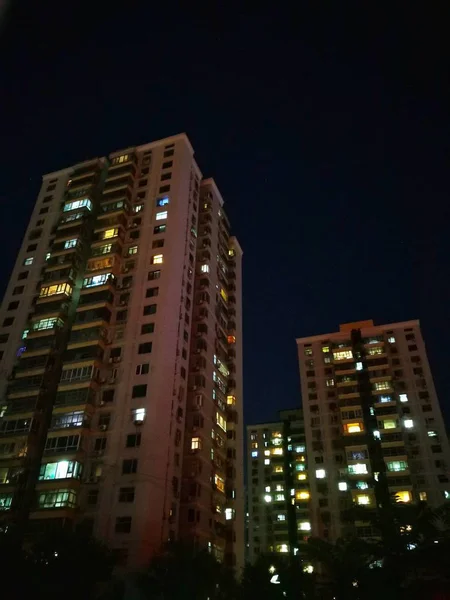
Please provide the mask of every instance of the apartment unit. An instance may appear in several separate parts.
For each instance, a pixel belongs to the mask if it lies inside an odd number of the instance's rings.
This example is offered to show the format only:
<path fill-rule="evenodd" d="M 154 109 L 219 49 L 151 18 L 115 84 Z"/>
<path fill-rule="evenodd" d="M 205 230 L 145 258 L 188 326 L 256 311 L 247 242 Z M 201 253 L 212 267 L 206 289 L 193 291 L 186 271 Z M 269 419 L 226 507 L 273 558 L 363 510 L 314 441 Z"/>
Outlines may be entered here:
<path fill-rule="evenodd" d="M 244 523 L 242 396 L 241 248 L 231 233 L 221 196 L 212 178 L 203 180 L 188 138 L 183 134 L 118 152 L 45 175 L 0 311 L 0 520 L 26 536 L 50 527 L 82 527 L 108 543 L 124 566 L 144 565 L 167 540 L 187 539 L 208 549 L 218 558 L 238 567 L 243 563 Z"/>
<path fill-rule="evenodd" d="M 341 325 L 338 332 L 298 339 L 298 347 L 306 438 L 308 452 L 312 510 L 312 535 L 335 539 L 347 531 L 348 525 L 342 517 L 344 511 L 355 504 L 373 508 L 390 502 L 393 497 L 402 502 L 426 501 L 435 507 L 450 497 L 449 467 L 450 463 L 450 450 L 419 323 L 417 320 L 385 325 L 374 325 L 372 320 Z M 363 538 L 377 535 L 366 522 L 357 521 L 350 525 L 351 530 Z"/>
<path fill-rule="evenodd" d="M 247 426 L 248 510 L 248 561 L 253 562 L 259 555 L 271 553 L 296 554 L 299 541 L 309 536 L 311 528 L 310 497 L 308 478 L 308 467 L 303 416 L 301 409 L 280 410 L 278 422 L 256 424 Z"/>

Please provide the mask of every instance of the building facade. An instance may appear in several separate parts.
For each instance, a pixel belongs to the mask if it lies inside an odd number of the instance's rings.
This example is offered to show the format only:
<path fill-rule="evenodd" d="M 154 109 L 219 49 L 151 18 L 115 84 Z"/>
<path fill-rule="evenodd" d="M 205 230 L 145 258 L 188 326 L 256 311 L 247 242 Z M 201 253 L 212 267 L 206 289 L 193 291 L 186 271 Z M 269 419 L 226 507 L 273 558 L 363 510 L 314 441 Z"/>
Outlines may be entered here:
<path fill-rule="evenodd" d="M 449 469 L 450 465 L 449 445 L 418 320 L 377 326 L 370 320 L 340 326 L 339 332 L 297 339 L 310 478 L 312 513 L 312 535 L 334 539 L 344 534 L 349 526 L 344 517 L 345 511 L 355 504 L 374 508 L 396 499 L 405 502 L 427 501 L 431 506 L 438 506 L 450 497 Z M 377 535 L 366 522 L 356 521 L 350 525 L 352 531 L 362 537 Z"/>
<path fill-rule="evenodd" d="M 211 550 L 219 559 L 240 567 L 244 551 L 244 520 L 242 394 L 241 249 L 231 233 L 219 191 L 212 179 L 203 180 L 188 138 L 182 134 L 82 163 L 44 176 L 42 186 L 0 310 L 0 392 L 2 397 L 0 427 L 0 504 L 2 521 L 16 526 L 23 535 L 51 527 L 84 527 L 109 544 L 124 564 L 143 565 L 167 540 L 188 539 Z"/>
<path fill-rule="evenodd" d="M 248 511 L 248 543 L 247 554 L 249 562 L 254 562 L 260 555 L 274 553 L 296 555 L 299 541 L 309 536 L 311 528 L 309 482 L 305 435 L 302 410 L 298 409 L 280 411 L 278 422 L 247 425 Z"/>

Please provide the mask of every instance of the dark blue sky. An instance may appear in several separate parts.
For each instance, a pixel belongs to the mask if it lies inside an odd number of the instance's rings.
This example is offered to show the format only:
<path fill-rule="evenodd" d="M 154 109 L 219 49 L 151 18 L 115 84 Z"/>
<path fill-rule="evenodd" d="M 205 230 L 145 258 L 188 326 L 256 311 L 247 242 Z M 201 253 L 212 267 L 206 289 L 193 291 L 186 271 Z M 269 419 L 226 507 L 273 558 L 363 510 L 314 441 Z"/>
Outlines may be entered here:
<path fill-rule="evenodd" d="M 16 1 L 0 30 L 0 100 L 1 140 L 0 219 L 5 228 L 0 280 L 4 288 L 39 188 L 41 174 L 111 151 L 184 131 L 191 137 L 203 175 L 214 177 L 225 198 L 227 211 L 244 251 L 244 310 L 245 412 L 248 421 L 271 419 L 276 410 L 300 403 L 295 337 L 336 330 L 340 322 L 372 318 L 378 323 L 420 318 L 442 403 L 450 405 L 448 371 L 450 329 L 448 161 L 450 154 L 448 14 L 428 6 L 420 12 L 365 7 L 358 3 L 301 2 L 291 13 L 284 2 L 251 9 L 229 2 L 224 3 L 130 2 L 118 9 L 110 2 L 24 2 Z"/>

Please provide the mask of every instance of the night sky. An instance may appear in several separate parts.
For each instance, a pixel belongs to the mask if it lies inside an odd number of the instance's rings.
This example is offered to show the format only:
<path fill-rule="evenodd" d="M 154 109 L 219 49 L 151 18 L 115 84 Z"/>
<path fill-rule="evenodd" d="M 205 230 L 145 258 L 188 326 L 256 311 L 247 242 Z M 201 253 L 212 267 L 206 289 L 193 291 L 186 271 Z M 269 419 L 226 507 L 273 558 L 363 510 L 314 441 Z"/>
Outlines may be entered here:
<path fill-rule="evenodd" d="M 4 289 L 44 173 L 119 149 L 186 131 L 204 175 L 214 177 L 225 199 L 232 226 L 244 250 L 244 356 L 246 421 L 272 419 L 278 409 L 298 405 L 300 398 L 295 338 L 337 330 L 338 323 L 371 318 L 380 323 L 420 318 L 440 398 L 450 418 L 449 377 L 450 322 L 448 161 L 450 154 L 448 11 L 444 14 L 429 1 L 420 13 L 414 10 L 415 3 L 299 2 L 296 11 L 289 12 L 287 3 L 241 3 L 225 2 L 176 2 L 130 1 L 113 8 L 113 2 L 17 2 L 5 16 L 0 33 L 0 122 L 1 144 L 0 213 L 3 255 L 0 267 L 0 283 Z"/>

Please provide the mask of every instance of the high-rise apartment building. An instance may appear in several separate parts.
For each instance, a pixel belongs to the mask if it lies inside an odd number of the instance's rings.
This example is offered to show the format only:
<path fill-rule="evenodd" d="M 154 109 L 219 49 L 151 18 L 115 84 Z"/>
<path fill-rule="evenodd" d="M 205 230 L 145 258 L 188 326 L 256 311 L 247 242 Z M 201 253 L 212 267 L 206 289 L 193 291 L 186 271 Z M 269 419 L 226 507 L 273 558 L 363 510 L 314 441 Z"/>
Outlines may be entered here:
<path fill-rule="evenodd" d="M 394 497 L 403 502 L 427 501 L 431 506 L 437 506 L 450 497 L 449 469 L 450 463 L 449 445 L 418 320 L 377 326 L 372 320 L 340 325 L 339 332 L 297 339 L 310 478 L 312 511 L 312 535 L 334 539 L 346 532 L 345 510 L 355 504 L 375 508 L 388 502 Z M 361 537 L 376 535 L 367 522 L 356 521 L 349 527 Z"/>
<path fill-rule="evenodd" d="M 302 411 L 298 409 L 280 411 L 278 422 L 256 424 L 247 426 L 247 456 L 248 478 L 247 494 L 248 518 L 248 559 L 251 563 L 260 555 L 272 553 L 289 553 L 296 555 L 299 541 L 310 535 L 311 525 L 309 483 L 304 424 Z"/>
<path fill-rule="evenodd" d="M 219 559 L 240 567 L 244 558 L 244 524 L 242 389 L 241 264 L 242 250 L 231 232 L 221 196 L 212 178 L 203 180 L 188 138 L 182 134 L 85 162 L 44 176 L 42 186 L 0 310 L 1 403 L 0 442 L 0 518 L 24 534 L 50 527 L 84 527 L 109 544 L 127 565 L 141 565 L 168 540 L 187 539 L 207 548 Z"/>

